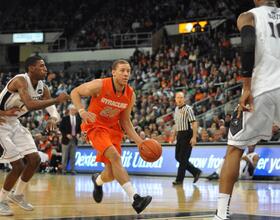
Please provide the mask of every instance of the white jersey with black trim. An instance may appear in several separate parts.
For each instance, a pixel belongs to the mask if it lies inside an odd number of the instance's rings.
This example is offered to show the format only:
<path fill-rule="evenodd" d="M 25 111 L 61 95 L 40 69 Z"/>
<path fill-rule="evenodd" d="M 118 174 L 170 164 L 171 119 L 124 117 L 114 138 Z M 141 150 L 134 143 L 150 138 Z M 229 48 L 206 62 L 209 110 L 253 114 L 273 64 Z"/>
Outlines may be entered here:
<path fill-rule="evenodd" d="M 253 97 L 255 97 L 261 94 L 275 89 L 280 88 L 280 9 L 275 7 L 267 6 L 262 6 L 253 9 L 249 11 L 254 15 L 256 34 L 255 59 L 255 64 L 253 73 L 252 78 L 252 85 L 251 83 Z"/>
<path fill-rule="evenodd" d="M 40 99 L 43 95 L 44 89 L 44 85 L 43 81 L 39 80 L 37 86 L 35 89 L 32 85 L 31 80 L 28 74 L 27 73 L 23 74 L 19 74 L 12 78 L 7 84 L 3 90 L 0 94 L 0 110 L 5 111 L 3 110 L 8 110 L 14 107 L 18 107 L 22 110 L 17 113 L 17 116 L 11 117 L 5 117 L 7 118 L 7 122 L 12 121 L 25 114 L 29 111 L 22 101 L 20 96 L 18 92 L 13 92 L 8 90 L 8 86 L 10 82 L 14 79 L 18 77 L 23 77 L 26 81 L 28 85 L 28 92 L 32 99 L 36 100 Z"/>

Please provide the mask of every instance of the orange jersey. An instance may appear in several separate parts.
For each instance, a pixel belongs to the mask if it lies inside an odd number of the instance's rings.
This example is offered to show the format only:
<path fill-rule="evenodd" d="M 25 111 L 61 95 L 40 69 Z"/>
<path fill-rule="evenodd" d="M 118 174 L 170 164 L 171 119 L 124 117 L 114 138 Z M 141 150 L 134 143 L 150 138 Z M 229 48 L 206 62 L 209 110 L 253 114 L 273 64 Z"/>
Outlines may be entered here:
<path fill-rule="evenodd" d="M 92 97 L 87 111 L 94 113 L 96 116 L 96 120 L 94 123 L 86 124 L 82 124 L 82 130 L 87 132 L 92 129 L 98 127 L 109 128 L 113 128 L 119 130 L 121 130 L 119 123 L 120 113 L 124 111 L 130 105 L 133 93 L 133 89 L 128 85 L 126 86 L 122 95 L 118 97 L 115 91 L 112 78 L 106 78 L 102 79 L 103 85 L 100 94 L 96 97 Z"/>

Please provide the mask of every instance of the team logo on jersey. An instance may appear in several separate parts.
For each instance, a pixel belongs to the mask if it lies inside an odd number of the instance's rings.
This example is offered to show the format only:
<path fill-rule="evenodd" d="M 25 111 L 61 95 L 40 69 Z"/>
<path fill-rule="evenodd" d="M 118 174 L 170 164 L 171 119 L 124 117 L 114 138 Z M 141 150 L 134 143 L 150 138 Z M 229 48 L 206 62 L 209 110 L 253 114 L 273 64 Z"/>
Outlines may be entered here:
<path fill-rule="evenodd" d="M 41 95 L 42 93 L 43 95 L 43 90 L 42 89 L 38 89 L 37 93 Z"/>
<path fill-rule="evenodd" d="M 126 103 L 119 102 L 105 98 L 104 96 L 101 100 L 101 102 L 107 105 L 123 109 L 127 108 L 128 104 Z"/>

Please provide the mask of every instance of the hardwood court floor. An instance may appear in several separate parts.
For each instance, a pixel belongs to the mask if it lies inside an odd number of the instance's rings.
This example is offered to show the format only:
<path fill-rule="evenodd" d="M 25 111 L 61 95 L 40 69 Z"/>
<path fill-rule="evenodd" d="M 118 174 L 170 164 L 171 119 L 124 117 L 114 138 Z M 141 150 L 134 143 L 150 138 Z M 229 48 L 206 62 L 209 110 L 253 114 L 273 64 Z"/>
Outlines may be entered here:
<path fill-rule="evenodd" d="M 11 203 L 11 207 L 15 214 L 13 217 L 0 217 L 0 220 L 5 219 L 109 219 L 127 220 L 134 219 L 205 219 L 207 220 L 212 219 L 216 206 L 216 199 L 218 191 L 218 182 L 200 179 L 196 185 L 192 185 L 192 179 L 186 178 L 183 187 L 172 187 L 173 177 L 132 176 L 132 183 L 140 194 L 144 195 L 148 194 L 153 196 L 153 201 L 141 215 L 136 215 L 126 195 L 116 181 L 104 185 L 104 197 L 102 203 L 96 204 L 92 198 L 92 184 L 90 175 L 80 175 L 73 176 L 42 174 L 36 174 L 30 183 L 26 195 L 28 201 L 35 206 L 34 211 L 25 211 Z M 234 214 L 232 219 L 250 219 L 254 220 L 259 219 L 279 219 L 280 213 L 280 186 L 278 182 L 268 181 L 258 182 L 254 181 L 240 181 L 236 184 L 235 193 L 232 200 L 232 211 Z M 0 172 L 0 182 L 2 186 L 5 173 Z"/>

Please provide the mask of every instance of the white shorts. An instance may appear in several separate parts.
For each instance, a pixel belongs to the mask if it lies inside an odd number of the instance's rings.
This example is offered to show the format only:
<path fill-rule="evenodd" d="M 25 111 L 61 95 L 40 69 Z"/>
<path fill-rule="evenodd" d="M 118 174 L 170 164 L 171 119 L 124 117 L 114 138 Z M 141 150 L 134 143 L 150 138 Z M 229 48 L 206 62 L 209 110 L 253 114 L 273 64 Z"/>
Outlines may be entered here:
<path fill-rule="evenodd" d="M 0 125 L 0 163 L 12 162 L 18 160 L 22 158 L 26 155 L 36 152 L 37 152 L 37 148 L 31 134 L 28 130 L 28 129 L 22 126 L 18 120 L 10 123 L 7 123 Z"/>
<path fill-rule="evenodd" d="M 265 140 L 270 140 L 272 133 L 272 126 L 274 122 L 280 122 L 280 89 L 276 89 L 262 94 L 254 98 L 254 112 L 243 112 L 241 118 L 236 120 L 236 114 L 235 112 L 231 121 L 228 136 L 228 145 L 236 146 L 241 149 L 245 149 L 249 145 L 253 145 L 262 139 Z"/>

